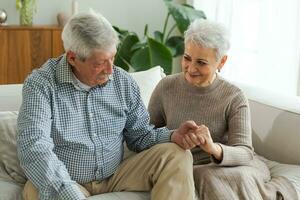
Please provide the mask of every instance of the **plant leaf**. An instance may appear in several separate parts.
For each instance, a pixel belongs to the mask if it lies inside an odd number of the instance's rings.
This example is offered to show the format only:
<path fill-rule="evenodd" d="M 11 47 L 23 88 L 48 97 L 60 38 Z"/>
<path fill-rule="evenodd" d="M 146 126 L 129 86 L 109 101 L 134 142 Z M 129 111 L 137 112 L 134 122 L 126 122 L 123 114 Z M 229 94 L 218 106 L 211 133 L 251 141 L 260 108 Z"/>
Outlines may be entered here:
<path fill-rule="evenodd" d="M 129 31 L 122 29 L 118 28 L 120 27 L 114 26 L 113 25 L 114 30 L 119 34 L 123 35 L 127 35 L 129 32 Z"/>
<path fill-rule="evenodd" d="M 148 24 L 146 24 L 144 30 L 144 36 L 148 36 Z"/>
<path fill-rule="evenodd" d="M 191 22 L 195 20 L 196 19 L 201 18 L 206 19 L 206 17 L 203 11 L 194 9 L 189 6 L 185 5 L 181 5 L 167 0 L 164 0 L 164 1 L 168 8 L 169 13 L 171 14 L 175 21 L 180 32 L 183 34 L 186 29 L 187 31 L 187 29 Z"/>
<path fill-rule="evenodd" d="M 142 48 L 138 50 L 134 53 L 130 62 L 132 66 L 135 71 L 143 71 L 148 69 L 151 68 L 151 64 L 150 55 L 149 47 L 148 46 L 144 48 Z"/>
<path fill-rule="evenodd" d="M 147 45 L 147 41 L 144 41 L 144 38 L 142 41 L 138 42 L 131 47 L 130 51 L 133 52 L 142 48 L 145 48 Z"/>
<path fill-rule="evenodd" d="M 133 54 L 134 53 L 129 50 L 133 47 L 132 46 L 139 42 L 139 40 L 138 36 L 134 33 L 128 33 L 118 47 L 118 50 L 116 55 L 115 58 L 114 64 L 128 71 L 130 67 L 131 66 L 127 64 L 130 63 L 130 60 Z"/>
<path fill-rule="evenodd" d="M 162 43 L 163 39 L 163 33 L 159 31 L 155 31 L 154 34 L 154 39 L 157 41 Z"/>
<path fill-rule="evenodd" d="M 22 1 L 20 0 L 16 0 L 16 9 L 19 10 L 22 8 Z"/>
<path fill-rule="evenodd" d="M 181 36 L 174 36 L 170 37 L 166 42 L 166 46 L 167 45 L 171 52 L 173 57 L 175 57 L 179 55 L 182 55 L 184 52 L 184 38 Z"/>
<path fill-rule="evenodd" d="M 193 6 L 189 4 L 184 3 L 182 4 L 181 5 L 192 8 L 193 9 L 195 8 Z"/>
<path fill-rule="evenodd" d="M 151 38 L 148 38 L 148 41 L 150 52 L 152 64 L 152 67 L 159 65 L 163 68 L 165 73 L 167 74 L 171 74 L 172 72 L 172 55 L 170 51 L 166 46 L 159 42 Z"/>
<path fill-rule="evenodd" d="M 124 59 L 120 54 L 119 56 L 117 56 L 114 62 L 114 65 L 119 67 L 125 70 L 125 71 L 129 71 L 130 69 L 131 68 L 132 68 L 131 64 Z"/>
<path fill-rule="evenodd" d="M 172 70 L 172 55 L 170 51 L 166 46 L 152 38 L 148 37 L 147 44 L 148 42 L 148 46 L 144 48 L 140 49 L 134 53 L 130 62 L 135 70 L 138 71 L 146 70 L 157 65 L 160 65 L 164 70 L 166 74 L 171 74 Z"/>

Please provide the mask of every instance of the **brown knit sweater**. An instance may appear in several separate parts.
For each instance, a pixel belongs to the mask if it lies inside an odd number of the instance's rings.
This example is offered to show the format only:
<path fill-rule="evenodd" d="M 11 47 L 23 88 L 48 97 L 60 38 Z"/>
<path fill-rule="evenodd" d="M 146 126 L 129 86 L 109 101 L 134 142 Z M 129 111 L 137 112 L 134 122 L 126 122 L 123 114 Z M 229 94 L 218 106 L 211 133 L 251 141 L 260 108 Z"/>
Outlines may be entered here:
<path fill-rule="evenodd" d="M 191 85 L 185 79 L 183 73 L 168 76 L 159 82 L 152 95 L 148 108 L 152 123 L 157 127 L 167 126 L 170 129 L 176 129 L 183 122 L 187 120 L 193 120 L 199 125 L 203 124 L 209 128 L 213 141 L 221 144 L 223 151 L 223 159 L 220 165 L 230 166 L 247 164 L 253 157 L 253 150 L 252 146 L 249 107 L 247 100 L 243 93 L 240 89 L 218 76 L 211 85 L 202 88 Z M 210 162 L 209 155 L 198 147 L 193 150 L 195 164 L 202 164 Z"/>

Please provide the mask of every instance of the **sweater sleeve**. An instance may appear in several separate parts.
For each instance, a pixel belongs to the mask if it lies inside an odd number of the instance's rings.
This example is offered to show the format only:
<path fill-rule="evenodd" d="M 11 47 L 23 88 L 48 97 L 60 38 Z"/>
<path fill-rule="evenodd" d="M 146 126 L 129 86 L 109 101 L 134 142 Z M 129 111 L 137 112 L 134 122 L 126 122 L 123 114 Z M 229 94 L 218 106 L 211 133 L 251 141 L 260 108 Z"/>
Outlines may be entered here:
<path fill-rule="evenodd" d="M 220 144 L 222 148 L 223 152 L 223 157 L 222 161 L 217 164 L 225 166 L 230 166 L 247 165 L 253 158 L 253 149 L 252 144 L 251 129 L 250 112 L 249 105 L 247 99 L 240 90 L 233 98 L 229 106 L 228 125 L 228 144 Z M 212 160 L 217 163 L 215 159 Z"/>
<path fill-rule="evenodd" d="M 163 103 L 162 99 L 163 95 L 163 78 L 158 84 L 154 90 L 151 96 L 148 108 L 149 113 L 150 117 L 150 123 L 154 125 L 156 126 L 154 127 L 162 127 L 166 126 L 165 116 L 163 107 Z"/>

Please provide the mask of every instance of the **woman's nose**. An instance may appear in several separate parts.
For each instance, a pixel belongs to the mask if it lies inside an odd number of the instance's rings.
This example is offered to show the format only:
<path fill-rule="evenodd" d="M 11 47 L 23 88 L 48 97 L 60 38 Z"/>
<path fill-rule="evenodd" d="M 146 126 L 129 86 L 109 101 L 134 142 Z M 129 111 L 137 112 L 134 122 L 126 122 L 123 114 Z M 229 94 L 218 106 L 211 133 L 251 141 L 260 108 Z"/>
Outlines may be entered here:
<path fill-rule="evenodd" d="M 197 72 L 196 66 L 195 68 L 194 65 L 191 63 L 187 65 L 187 70 L 190 74 L 191 73 Z"/>

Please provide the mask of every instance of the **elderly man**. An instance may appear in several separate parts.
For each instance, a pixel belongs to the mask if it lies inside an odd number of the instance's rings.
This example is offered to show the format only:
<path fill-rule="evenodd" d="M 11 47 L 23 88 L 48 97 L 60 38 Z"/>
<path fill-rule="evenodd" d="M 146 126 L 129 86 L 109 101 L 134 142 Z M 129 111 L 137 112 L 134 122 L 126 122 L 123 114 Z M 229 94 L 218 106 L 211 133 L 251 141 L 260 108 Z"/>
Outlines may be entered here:
<path fill-rule="evenodd" d="M 101 14 L 91 13 L 81 13 L 72 17 L 63 29 L 62 37 L 66 53 L 58 58 L 49 60 L 39 69 L 33 72 L 26 80 L 23 87 L 23 100 L 18 119 L 18 128 L 17 143 L 20 162 L 29 180 L 24 187 L 23 195 L 25 200 L 48 199 L 80 200 L 96 194 L 115 191 L 151 191 L 151 198 L 157 200 L 189 200 L 193 198 L 194 186 L 192 171 L 192 158 L 190 152 L 185 150 L 194 146 L 185 139 L 193 137 L 193 131 L 198 127 L 192 120 L 184 123 L 177 129 L 172 131 L 165 128 L 154 129 L 149 123 L 149 117 L 141 98 L 137 83 L 124 71 L 113 64 L 118 38 L 110 23 Z M 124 139 L 130 149 L 140 153 L 123 161 L 123 143 Z"/>

